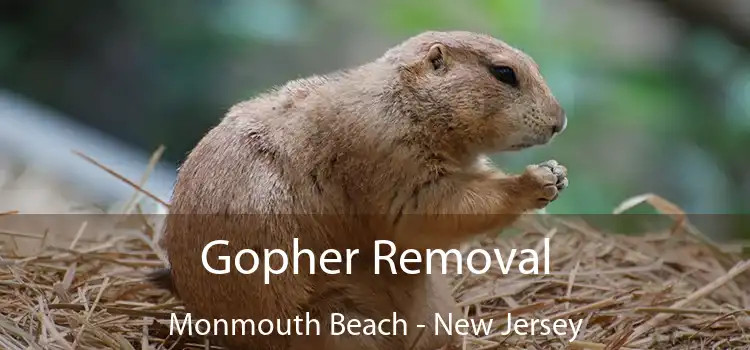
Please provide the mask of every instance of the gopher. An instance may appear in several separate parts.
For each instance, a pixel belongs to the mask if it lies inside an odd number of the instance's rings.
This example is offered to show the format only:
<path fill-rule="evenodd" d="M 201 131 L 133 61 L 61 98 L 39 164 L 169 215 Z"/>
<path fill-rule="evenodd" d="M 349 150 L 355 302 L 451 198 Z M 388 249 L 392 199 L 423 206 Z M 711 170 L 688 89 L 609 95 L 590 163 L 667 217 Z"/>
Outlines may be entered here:
<path fill-rule="evenodd" d="M 369 63 L 353 68 L 293 81 L 233 106 L 219 123 L 196 145 L 180 168 L 160 245 L 165 249 L 171 267 L 152 273 L 151 280 L 179 296 L 192 318 L 231 320 L 283 320 L 272 334 L 225 334 L 223 328 L 210 331 L 229 349 L 314 350 L 376 349 L 381 350 L 436 349 L 456 343 L 456 336 L 435 333 L 435 315 L 462 317 L 450 292 L 446 276 L 436 273 L 373 272 L 374 241 L 391 240 L 398 250 L 447 249 L 477 235 L 506 228 L 522 214 L 549 205 L 568 184 L 566 168 L 553 160 L 528 166 L 520 175 L 506 174 L 492 166 L 487 155 L 547 144 L 567 127 L 567 117 L 542 76 L 536 63 L 527 54 L 490 35 L 462 31 L 442 32 L 432 31 L 413 36 Z M 300 248 L 308 249 L 317 256 L 326 250 L 358 249 L 359 254 L 351 263 L 351 271 L 332 274 L 322 272 L 308 256 L 301 257 L 298 271 L 289 268 L 265 281 L 262 273 L 242 274 L 235 270 L 225 274 L 211 274 L 202 263 L 203 247 L 215 240 L 227 240 L 229 244 L 212 246 L 205 259 L 216 267 L 222 256 L 234 256 L 242 249 L 281 249 L 291 254 L 295 237 Z M 380 329 L 378 334 L 332 335 L 330 317 L 336 313 L 350 320 L 383 320 L 395 315 L 407 321 L 407 333 L 393 325 Z M 285 322 L 301 315 L 319 320 L 320 332 L 286 333 Z M 277 254 L 267 265 L 278 269 L 283 263 Z M 246 253 L 240 260 L 247 270 L 253 263 Z M 259 272 L 267 264 L 261 260 Z"/>

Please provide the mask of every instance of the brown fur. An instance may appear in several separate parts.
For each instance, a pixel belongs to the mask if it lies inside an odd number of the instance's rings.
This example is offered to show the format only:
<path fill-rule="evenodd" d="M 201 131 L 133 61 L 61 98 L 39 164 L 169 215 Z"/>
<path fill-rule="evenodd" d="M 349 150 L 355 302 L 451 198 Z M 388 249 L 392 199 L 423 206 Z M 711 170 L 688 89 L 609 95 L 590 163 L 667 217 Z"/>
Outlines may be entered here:
<path fill-rule="evenodd" d="M 444 275 L 373 275 L 373 240 L 386 239 L 395 242 L 400 249 L 445 249 L 484 232 L 505 228 L 524 212 L 548 205 L 567 184 L 566 169 L 553 161 L 528 167 L 522 175 L 506 175 L 489 165 L 485 154 L 521 149 L 550 142 L 556 130 L 564 129 L 565 115 L 530 57 L 493 37 L 467 32 L 426 32 L 405 41 L 370 63 L 349 70 L 297 80 L 234 106 L 222 121 L 199 142 L 180 169 L 162 244 L 167 252 L 172 273 L 152 276 L 179 296 L 195 318 L 287 319 L 308 311 L 324 320 L 330 312 L 342 312 L 353 318 L 386 318 L 395 310 L 410 323 L 409 336 L 235 336 L 222 339 L 232 349 L 348 350 L 353 349 L 406 350 L 421 332 L 415 324 L 429 325 L 414 349 L 437 349 L 457 339 L 431 333 L 434 313 L 461 315 L 452 298 Z M 230 247 L 216 246 L 208 261 L 216 261 L 217 253 L 232 255 L 240 249 L 289 248 L 293 238 L 300 238 L 300 246 L 319 253 L 326 249 L 360 249 L 352 274 L 326 275 L 316 266 L 316 274 L 287 272 L 274 277 L 266 286 L 261 273 L 212 275 L 201 266 L 201 249 L 214 239 L 229 239 Z M 500 82 L 488 72 L 487 64 L 504 64 L 514 68 L 521 84 L 517 89 Z"/>

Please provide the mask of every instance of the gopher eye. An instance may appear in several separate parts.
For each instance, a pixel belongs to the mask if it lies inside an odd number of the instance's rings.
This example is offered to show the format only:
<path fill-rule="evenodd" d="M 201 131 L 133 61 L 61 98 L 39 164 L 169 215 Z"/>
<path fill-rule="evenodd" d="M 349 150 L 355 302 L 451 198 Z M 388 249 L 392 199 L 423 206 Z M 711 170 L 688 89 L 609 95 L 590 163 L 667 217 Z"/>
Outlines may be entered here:
<path fill-rule="evenodd" d="M 517 77 L 513 69 L 507 66 L 490 66 L 490 71 L 495 78 L 500 81 L 504 83 L 514 87 L 518 87 L 518 82 Z"/>

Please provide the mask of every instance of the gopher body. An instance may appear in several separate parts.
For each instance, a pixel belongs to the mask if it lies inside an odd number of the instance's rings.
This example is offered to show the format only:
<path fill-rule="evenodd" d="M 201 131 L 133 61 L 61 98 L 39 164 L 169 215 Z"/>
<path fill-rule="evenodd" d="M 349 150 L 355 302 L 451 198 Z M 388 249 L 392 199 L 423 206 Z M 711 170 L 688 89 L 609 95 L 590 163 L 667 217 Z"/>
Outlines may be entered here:
<path fill-rule="evenodd" d="M 457 31 L 421 33 L 388 50 L 381 58 L 355 68 L 293 81 L 232 107 L 222 121 L 205 135 L 180 167 L 161 244 L 167 254 L 170 267 L 154 277 L 177 295 L 194 318 L 230 320 L 288 320 L 304 314 L 320 320 L 321 334 L 228 335 L 219 338 L 229 349 L 320 350 L 376 349 L 380 350 L 437 349 L 457 342 L 456 336 L 434 335 L 435 315 L 463 317 L 451 295 L 446 276 L 432 274 L 374 273 L 374 241 L 389 240 L 400 250 L 448 249 L 476 235 L 505 228 L 521 214 L 550 204 L 568 184 L 566 169 L 554 161 L 528 166 L 521 175 L 508 175 L 491 166 L 486 155 L 546 144 L 566 128 L 567 118 L 530 56 L 489 35 Z M 309 249 L 317 256 L 326 250 L 358 249 L 359 255 L 352 260 L 351 273 L 326 274 L 317 267 L 310 274 L 310 257 L 300 258 L 299 272 L 291 268 L 271 277 L 267 285 L 262 273 L 242 274 L 235 269 L 226 274 L 212 274 L 203 266 L 201 254 L 208 243 L 220 239 L 229 243 L 212 247 L 205 260 L 218 267 L 221 255 L 233 257 L 241 250 L 283 249 L 290 255 L 295 237 L 300 248 Z M 334 312 L 350 319 L 388 319 L 395 313 L 408 323 L 408 334 L 331 335 L 329 320 Z M 268 263 L 277 268 L 283 263 L 277 254 Z M 247 254 L 240 260 L 248 269 L 252 262 Z"/>

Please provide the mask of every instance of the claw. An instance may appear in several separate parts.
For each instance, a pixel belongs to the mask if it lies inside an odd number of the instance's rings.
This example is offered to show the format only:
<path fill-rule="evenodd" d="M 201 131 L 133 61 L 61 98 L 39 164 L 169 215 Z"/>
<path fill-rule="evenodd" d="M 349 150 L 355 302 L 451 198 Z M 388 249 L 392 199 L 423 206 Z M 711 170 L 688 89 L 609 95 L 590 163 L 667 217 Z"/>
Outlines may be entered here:
<path fill-rule="evenodd" d="M 557 167 L 560 164 L 555 160 L 549 160 L 541 164 L 548 167 L 553 168 Z"/>

